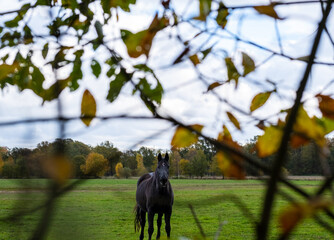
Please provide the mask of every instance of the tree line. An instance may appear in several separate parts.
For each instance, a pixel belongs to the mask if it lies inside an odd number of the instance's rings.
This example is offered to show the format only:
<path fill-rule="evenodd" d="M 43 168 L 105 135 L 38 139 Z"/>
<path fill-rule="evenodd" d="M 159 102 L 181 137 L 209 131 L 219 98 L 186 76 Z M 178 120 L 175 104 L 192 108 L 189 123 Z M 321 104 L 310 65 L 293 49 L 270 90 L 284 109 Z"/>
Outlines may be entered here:
<path fill-rule="evenodd" d="M 57 152 L 57 146 L 62 145 L 67 160 L 71 169 L 71 177 L 76 178 L 93 178 L 105 176 L 114 176 L 120 178 L 127 178 L 133 176 L 139 176 L 145 173 L 154 171 L 157 164 L 156 154 L 168 152 L 170 156 L 170 177 L 192 177 L 215 176 L 224 176 L 222 169 L 216 156 L 217 152 L 216 148 L 209 142 L 203 139 L 199 139 L 197 143 L 189 147 L 178 149 L 166 150 L 149 148 L 144 146 L 137 150 L 131 150 L 121 151 L 111 143 L 107 141 L 93 147 L 81 142 L 70 139 L 57 139 L 53 142 L 40 142 L 35 149 L 13 147 L 12 149 L 4 147 L 0 147 L 0 177 L 5 178 L 42 178 L 49 177 L 44 163 Z M 314 143 L 309 144 L 296 149 L 291 148 L 288 153 L 291 160 L 283 167 L 283 173 L 291 175 L 323 175 L 323 169 L 334 169 L 334 138 L 328 138 L 327 142 L 330 152 L 328 161 L 325 163 L 329 166 L 323 166 L 324 162 L 320 158 L 318 146 Z M 275 155 L 264 158 L 258 158 L 256 147 L 257 136 L 247 143 L 243 145 L 243 150 L 257 158 L 260 161 L 270 167 L 275 159 Z M 248 176 L 259 176 L 264 173 L 254 169 L 246 164 L 245 169 Z M 66 165 L 59 168 L 64 171 Z"/>

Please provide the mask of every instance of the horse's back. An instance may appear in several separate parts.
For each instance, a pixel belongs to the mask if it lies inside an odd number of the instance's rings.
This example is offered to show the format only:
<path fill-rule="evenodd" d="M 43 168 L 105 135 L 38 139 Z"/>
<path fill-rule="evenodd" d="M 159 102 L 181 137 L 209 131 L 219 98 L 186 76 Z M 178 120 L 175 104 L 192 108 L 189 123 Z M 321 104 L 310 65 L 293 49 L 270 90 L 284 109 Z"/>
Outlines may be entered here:
<path fill-rule="evenodd" d="M 137 183 L 137 187 L 145 180 L 150 178 L 153 176 L 149 173 L 147 173 L 143 175 L 138 179 Z"/>

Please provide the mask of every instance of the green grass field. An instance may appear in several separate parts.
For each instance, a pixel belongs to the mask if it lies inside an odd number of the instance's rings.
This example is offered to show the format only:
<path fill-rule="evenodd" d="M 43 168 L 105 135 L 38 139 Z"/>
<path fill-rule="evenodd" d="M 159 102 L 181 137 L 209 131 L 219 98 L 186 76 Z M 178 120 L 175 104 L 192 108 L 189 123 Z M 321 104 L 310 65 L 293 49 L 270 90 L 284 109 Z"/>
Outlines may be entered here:
<path fill-rule="evenodd" d="M 255 222 L 259 217 L 264 190 L 263 182 L 255 180 L 234 181 L 230 180 L 171 180 L 175 196 L 171 225 L 172 229 L 171 235 L 173 240 L 183 237 L 197 240 L 200 235 L 188 205 L 189 203 L 193 205 L 208 239 L 213 239 L 219 227 L 220 222 L 224 222 L 218 239 L 254 239 L 254 230 Z M 139 234 L 134 232 L 133 222 L 134 218 L 133 210 L 135 202 L 136 179 L 124 180 L 102 179 L 100 180 L 88 180 L 73 191 L 63 196 L 58 200 L 50 230 L 48 234 L 48 239 L 138 239 Z M 0 218 L 16 210 L 31 208 L 41 203 L 46 196 L 44 190 L 47 182 L 43 180 L 0 180 Z M 0 239 L 28 239 L 40 216 L 40 212 L 27 216 L 18 222 L 0 222 Z M 330 233 L 311 220 L 306 220 L 294 231 L 292 239 L 333 239 Z M 277 225 L 277 213 L 288 203 L 280 197 L 276 200 L 271 230 L 271 239 L 276 239 L 279 233 Z M 294 181 L 309 192 L 314 192 L 319 181 Z M 249 219 L 239 208 L 235 199 L 241 199 L 251 214 L 255 219 Z M 147 240 L 147 224 L 144 235 Z M 163 227 L 162 238 L 166 236 Z M 156 233 L 155 226 L 154 239 Z"/>

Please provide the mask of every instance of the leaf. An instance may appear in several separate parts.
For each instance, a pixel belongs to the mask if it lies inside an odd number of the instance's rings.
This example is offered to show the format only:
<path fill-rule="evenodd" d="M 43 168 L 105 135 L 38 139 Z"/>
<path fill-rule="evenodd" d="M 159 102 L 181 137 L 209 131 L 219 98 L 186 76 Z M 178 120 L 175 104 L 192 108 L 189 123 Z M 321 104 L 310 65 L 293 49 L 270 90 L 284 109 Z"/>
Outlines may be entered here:
<path fill-rule="evenodd" d="M 252 112 L 264 105 L 267 101 L 271 95 L 272 92 L 271 91 L 269 92 L 265 92 L 257 94 L 252 100 L 250 108 L 251 113 Z"/>
<path fill-rule="evenodd" d="M 333 130 L 334 132 L 334 120 L 329 119 L 325 117 L 324 117 L 320 119 L 317 118 L 316 120 L 322 127 L 323 128 L 326 135 L 332 132 Z"/>
<path fill-rule="evenodd" d="M 318 95 L 315 96 L 318 98 L 319 104 L 319 108 L 322 113 L 324 117 L 334 120 L 334 98 L 333 100 L 330 96 L 318 94 Z"/>
<path fill-rule="evenodd" d="M 231 58 L 227 57 L 226 59 L 225 57 L 225 62 L 227 69 L 228 81 L 234 80 L 235 82 L 235 86 L 237 89 L 238 83 L 238 82 L 240 75 L 235 66 Z"/>
<path fill-rule="evenodd" d="M 113 102 L 118 96 L 122 88 L 127 82 L 131 80 L 132 76 L 132 74 L 128 74 L 124 68 L 121 68 L 120 73 L 116 75 L 115 79 L 114 80 L 110 82 L 110 86 L 107 98 L 110 102 Z"/>
<path fill-rule="evenodd" d="M 211 4 L 212 0 L 199 0 L 199 16 L 195 17 L 194 19 L 202 21 L 206 21 L 206 17 L 210 14 L 211 10 Z"/>
<path fill-rule="evenodd" d="M 15 72 L 15 71 L 19 66 L 20 65 L 16 62 L 12 62 L 14 63 L 12 65 L 4 64 L 0 65 L 0 82 L 4 79 L 8 77 L 8 75 L 9 75 Z"/>
<path fill-rule="evenodd" d="M 46 43 L 43 48 L 42 53 L 43 58 L 45 59 L 46 58 L 48 53 L 49 47 L 48 43 Z"/>
<path fill-rule="evenodd" d="M 99 62 L 94 59 L 93 59 L 91 63 L 91 67 L 92 71 L 96 78 L 98 78 L 101 73 L 101 67 L 99 63 Z"/>
<path fill-rule="evenodd" d="M 245 173 L 244 169 L 238 164 L 235 163 L 236 160 L 231 156 L 233 156 L 231 153 L 229 154 L 225 152 L 219 151 L 218 151 L 216 156 L 219 169 L 223 172 L 224 176 L 239 179 L 245 179 L 246 174 Z"/>
<path fill-rule="evenodd" d="M 266 15 L 273 18 L 282 20 L 283 19 L 279 17 L 276 12 L 274 8 L 274 6 L 272 3 L 271 5 L 255 6 L 253 7 L 258 13 Z"/>
<path fill-rule="evenodd" d="M 308 62 L 310 58 L 310 56 L 308 55 L 306 56 L 304 56 L 296 58 L 296 60 L 305 61 L 303 62 Z"/>
<path fill-rule="evenodd" d="M 230 120 L 237 129 L 241 130 L 239 121 L 238 121 L 232 113 L 228 112 L 226 112 L 227 115 Z"/>
<path fill-rule="evenodd" d="M 299 224 L 305 219 L 314 216 L 318 211 L 330 208 L 333 204 L 333 202 L 322 198 L 315 198 L 317 199 L 312 199 L 305 203 L 293 203 L 284 209 L 279 215 L 278 222 L 279 220 L 279 225 L 283 234 L 287 234 L 290 232 Z"/>
<path fill-rule="evenodd" d="M 180 126 L 178 126 L 175 132 L 171 142 L 172 149 L 183 148 L 187 147 L 197 142 L 198 140 L 198 135 L 187 128 Z M 203 125 L 196 124 L 195 125 L 191 125 L 188 127 L 199 132 L 203 129 Z"/>
<path fill-rule="evenodd" d="M 256 146 L 258 152 L 258 156 L 262 158 L 265 157 L 269 156 L 275 153 L 276 153 L 279 148 L 283 134 L 283 131 L 281 127 L 275 126 L 268 126 L 270 127 L 266 127 L 264 131 L 264 135 L 260 136 L 257 141 Z"/>
<path fill-rule="evenodd" d="M 318 121 L 314 118 L 310 118 L 305 109 L 301 106 L 298 111 L 298 113 L 295 124 L 294 123 L 293 131 L 297 134 L 309 140 L 309 139 L 313 139 L 319 146 L 323 146 L 326 144 L 325 135 L 326 134 L 324 129 L 321 124 L 317 122 Z"/>
<path fill-rule="evenodd" d="M 222 85 L 222 84 L 218 82 L 215 82 L 211 84 L 208 86 L 207 92 L 208 92 Z"/>
<path fill-rule="evenodd" d="M 85 90 L 85 92 L 83 93 L 81 105 L 81 119 L 83 123 L 87 126 L 89 126 L 96 114 L 96 102 L 93 96 L 90 92 L 89 90 Z"/>
<path fill-rule="evenodd" d="M 243 165 L 243 159 L 241 158 L 237 155 L 231 152 L 227 151 L 223 151 L 219 150 L 217 153 L 216 157 L 217 157 L 218 166 L 223 173 L 225 177 L 232 177 L 238 179 L 245 179 L 246 174 Z M 217 140 L 226 144 L 227 144 L 233 148 L 240 151 L 242 150 L 242 148 L 237 142 L 233 141 L 232 137 L 229 131 L 226 126 L 223 126 L 223 131 L 218 134 Z"/>
<path fill-rule="evenodd" d="M 135 34 L 134 34 L 129 31 L 125 30 L 121 30 L 121 36 L 123 41 L 127 48 L 128 53 L 130 57 L 136 58 L 142 55 L 143 54 L 147 56 L 148 57 L 151 47 L 153 40 L 153 39 L 158 32 L 164 28 L 169 24 L 169 20 L 165 18 L 158 18 L 158 14 L 156 14 L 148 29 L 139 32 Z"/>
<path fill-rule="evenodd" d="M 135 4 L 136 2 L 136 0 L 104 0 L 102 1 L 101 2 L 102 7 L 104 11 L 104 12 L 109 14 L 111 8 L 115 8 L 119 7 L 123 10 L 127 12 L 130 12 L 130 4 Z"/>
<path fill-rule="evenodd" d="M 195 66 L 200 63 L 200 61 L 197 55 L 198 54 L 195 54 L 189 57 L 189 58 L 193 64 Z"/>
<path fill-rule="evenodd" d="M 94 25 L 96 31 L 98 36 L 99 40 L 102 41 L 104 37 L 103 31 L 102 24 L 97 20 Z"/>
<path fill-rule="evenodd" d="M 45 173 L 48 177 L 54 180 L 57 184 L 62 185 L 72 176 L 73 172 L 73 166 L 69 160 L 64 156 L 55 156 L 51 158 L 48 158 L 44 161 L 42 162 L 42 166 Z"/>
<path fill-rule="evenodd" d="M 246 53 L 242 52 L 242 64 L 244 69 L 244 73 L 243 76 L 245 76 L 250 73 L 254 71 L 255 69 L 255 64 L 251 57 L 249 57 Z"/>
<path fill-rule="evenodd" d="M 224 29 L 227 23 L 227 17 L 229 14 L 228 10 L 222 2 L 220 2 L 218 10 L 218 13 L 216 19 L 217 24 L 223 28 Z"/>

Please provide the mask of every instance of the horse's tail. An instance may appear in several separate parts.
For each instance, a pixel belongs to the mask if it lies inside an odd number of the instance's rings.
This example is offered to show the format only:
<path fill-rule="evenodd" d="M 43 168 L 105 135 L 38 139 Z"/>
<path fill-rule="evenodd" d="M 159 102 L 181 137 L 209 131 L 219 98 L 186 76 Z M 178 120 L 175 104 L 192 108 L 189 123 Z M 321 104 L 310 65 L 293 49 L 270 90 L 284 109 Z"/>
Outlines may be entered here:
<path fill-rule="evenodd" d="M 139 206 L 138 205 L 137 203 L 134 208 L 135 218 L 134 222 L 134 226 L 135 232 L 139 231 L 141 227 L 140 223 L 141 221 L 141 210 Z"/>

